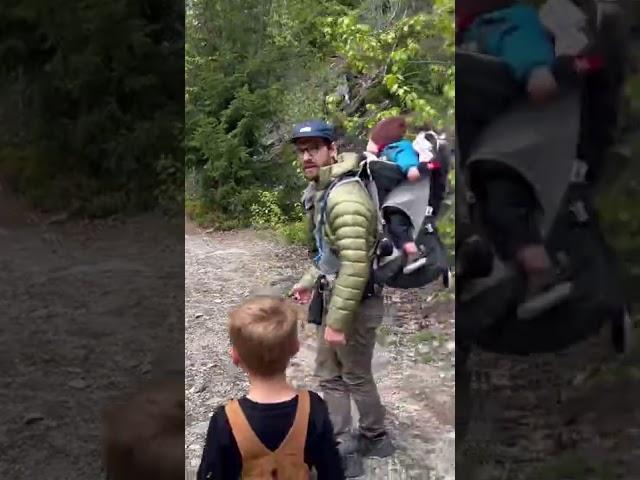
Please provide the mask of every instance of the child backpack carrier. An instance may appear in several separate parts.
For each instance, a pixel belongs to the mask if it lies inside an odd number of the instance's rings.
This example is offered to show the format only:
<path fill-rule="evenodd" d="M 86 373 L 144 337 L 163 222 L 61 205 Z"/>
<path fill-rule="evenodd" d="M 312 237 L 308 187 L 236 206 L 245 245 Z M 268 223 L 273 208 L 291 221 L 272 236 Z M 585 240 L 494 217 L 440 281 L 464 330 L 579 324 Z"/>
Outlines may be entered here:
<path fill-rule="evenodd" d="M 607 94 L 602 101 L 584 93 L 593 74 L 600 78 L 616 67 L 608 61 L 604 72 L 596 70 L 588 77 L 547 104 L 531 108 L 524 100 L 493 122 L 478 138 L 467 156 L 462 156 L 458 173 L 466 179 L 456 182 L 456 187 L 467 192 L 458 196 L 461 209 L 466 211 L 465 226 L 457 231 L 457 259 L 462 260 L 471 250 L 475 251 L 476 264 L 490 264 L 483 274 L 464 276 L 463 270 L 473 270 L 467 266 L 457 270 L 459 283 L 456 298 L 456 338 L 493 352 L 524 355 L 561 350 L 597 332 L 606 322 L 611 321 L 613 346 L 620 352 L 628 350 L 630 327 L 628 309 L 620 283 L 619 265 L 601 230 L 595 209 L 595 192 L 589 175 L 593 168 L 592 157 L 582 158 L 580 146 L 586 132 L 594 131 L 593 121 L 603 117 L 593 112 L 606 111 L 606 117 L 614 112 L 602 105 L 611 103 L 615 92 Z M 478 200 L 472 191 L 482 180 L 483 165 L 493 168 L 498 164 L 513 169 L 534 188 L 540 207 L 540 223 L 546 247 L 560 275 L 572 285 L 568 293 L 557 302 L 542 303 L 528 310 L 523 307 L 524 286 L 520 273 L 491 255 L 493 248 L 485 233 Z M 601 26 L 615 20 L 613 13 L 601 12 Z M 554 169 L 551 175 L 538 160 L 544 157 Z M 473 77 L 483 78 L 488 75 L 478 69 Z M 459 224 L 465 218 L 458 214 Z"/>
<path fill-rule="evenodd" d="M 310 401 L 309 392 L 301 389 L 298 393 L 298 405 L 293 424 L 289 432 L 280 446 L 274 451 L 268 450 L 257 437 L 245 416 L 237 400 L 232 401 L 226 405 L 225 410 L 234 436 L 242 457 L 242 480 L 310 480 L 310 470 L 304 460 L 304 450 L 306 441 L 310 409 Z"/>
<path fill-rule="evenodd" d="M 372 156 L 363 156 L 358 173 L 337 178 L 325 191 L 321 204 L 318 232 L 322 232 L 325 220 L 327 199 L 333 189 L 346 182 L 359 182 L 368 193 L 377 211 L 378 227 L 378 240 L 372 266 L 372 277 L 375 284 L 402 289 L 420 288 L 440 279 L 445 287 L 449 286 L 450 278 L 447 251 L 438 234 L 436 226 L 436 214 L 439 209 L 446 186 L 446 173 L 442 179 L 442 165 L 448 165 L 448 148 L 443 138 L 433 134 L 437 150 L 441 155 L 435 154 L 431 175 L 415 183 L 405 180 L 391 190 L 381 206 L 378 197 L 378 188 L 387 181 L 397 184 L 400 173 L 396 164 L 383 158 L 379 159 Z M 410 273 L 404 273 L 403 269 L 406 264 L 406 257 L 391 242 L 385 219 L 386 212 L 391 209 L 401 210 L 410 219 L 412 226 L 412 236 L 418 248 L 420 256 L 426 260 L 421 267 Z M 337 270 L 335 260 L 327 259 L 325 263 L 332 263 L 328 270 Z M 440 186 L 434 189 L 434 179 L 445 184 L 445 189 Z M 438 202 L 434 207 L 432 201 Z"/>

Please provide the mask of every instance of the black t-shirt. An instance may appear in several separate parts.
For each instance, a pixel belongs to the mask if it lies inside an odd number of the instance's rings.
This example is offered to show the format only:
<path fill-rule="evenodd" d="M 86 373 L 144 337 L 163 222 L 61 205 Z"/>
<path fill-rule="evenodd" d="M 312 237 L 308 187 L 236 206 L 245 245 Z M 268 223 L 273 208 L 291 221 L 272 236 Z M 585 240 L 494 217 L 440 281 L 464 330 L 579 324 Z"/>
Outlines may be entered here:
<path fill-rule="evenodd" d="M 317 480 L 340 480 L 345 478 L 326 404 L 322 398 L 314 392 L 310 392 L 310 415 L 304 452 L 305 461 L 309 467 L 317 469 Z M 197 480 L 239 480 L 242 468 L 241 455 L 230 426 L 224 407 L 220 406 L 215 412 L 210 421 L 200 466 L 197 475 Z M 262 404 L 254 402 L 245 397 L 239 399 L 240 406 L 257 437 L 270 450 L 275 451 L 280 445 L 293 425 L 298 402 L 298 396 L 288 401 L 272 404 Z"/>

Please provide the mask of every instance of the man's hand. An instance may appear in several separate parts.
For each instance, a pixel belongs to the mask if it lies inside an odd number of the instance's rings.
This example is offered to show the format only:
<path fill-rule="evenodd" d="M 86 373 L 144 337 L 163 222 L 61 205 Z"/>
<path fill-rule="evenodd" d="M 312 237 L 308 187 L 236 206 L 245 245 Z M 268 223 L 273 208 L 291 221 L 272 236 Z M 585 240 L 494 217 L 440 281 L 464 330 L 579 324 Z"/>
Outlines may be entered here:
<path fill-rule="evenodd" d="M 339 346 L 346 345 L 346 337 L 344 332 L 339 331 L 335 330 L 328 326 L 325 327 L 324 337 L 325 341 L 331 346 Z"/>
<path fill-rule="evenodd" d="M 298 285 L 297 285 L 292 288 L 291 295 L 294 301 L 299 304 L 302 305 L 308 304 L 310 302 L 312 294 L 312 290 Z"/>

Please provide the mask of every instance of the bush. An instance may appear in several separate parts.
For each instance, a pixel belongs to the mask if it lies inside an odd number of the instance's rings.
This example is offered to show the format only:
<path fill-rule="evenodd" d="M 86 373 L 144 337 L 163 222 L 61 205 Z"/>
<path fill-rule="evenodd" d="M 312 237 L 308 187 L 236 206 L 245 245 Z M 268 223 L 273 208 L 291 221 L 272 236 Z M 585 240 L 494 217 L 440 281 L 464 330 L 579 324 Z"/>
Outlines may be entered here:
<path fill-rule="evenodd" d="M 287 223 L 276 228 L 276 231 L 285 242 L 292 245 L 305 246 L 311 248 L 313 245 L 313 239 L 309 233 L 308 225 L 306 221 L 297 221 L 299 222 Z"/>

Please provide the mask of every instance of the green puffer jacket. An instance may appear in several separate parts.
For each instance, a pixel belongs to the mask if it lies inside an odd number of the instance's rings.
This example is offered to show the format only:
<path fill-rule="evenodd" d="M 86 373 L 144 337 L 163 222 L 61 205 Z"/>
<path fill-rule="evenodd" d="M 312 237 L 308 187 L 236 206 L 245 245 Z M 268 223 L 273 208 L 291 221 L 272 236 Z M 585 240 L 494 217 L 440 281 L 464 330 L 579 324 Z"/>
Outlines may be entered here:
<path fill-rule="evenodd" d="M 324 244 L 336 253 L 340 261 L 340 268 L 334 283 L 326 317 L 326 324 L 336 330 L 345 331 L 357 312 L 370 276 L 370 269 L 377 237 L 377 213 L 368 193 L 357 183 L 348 183 L 339 186 L 332 190 L 327 200 L 326 221 L 324 228 Z M 357 169 L 359 162 L 359 155 L 352 153 L 339 154 L 337 163 L 321 169 L 319 179 L 311 184 L 306 193 L 314 200 L 310 211 L 313 226 L 317 226 L 320 209 L 320 203 L 324 191 L 333 180 L 350 171 Z M 314 265 L 302 278 L 298 285 L 307 288 L 313 288 L 315 281 L 320 273 Z"/>

